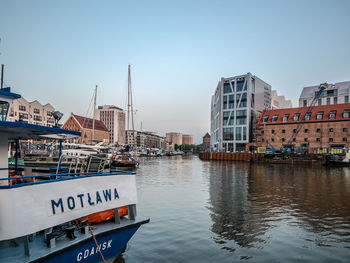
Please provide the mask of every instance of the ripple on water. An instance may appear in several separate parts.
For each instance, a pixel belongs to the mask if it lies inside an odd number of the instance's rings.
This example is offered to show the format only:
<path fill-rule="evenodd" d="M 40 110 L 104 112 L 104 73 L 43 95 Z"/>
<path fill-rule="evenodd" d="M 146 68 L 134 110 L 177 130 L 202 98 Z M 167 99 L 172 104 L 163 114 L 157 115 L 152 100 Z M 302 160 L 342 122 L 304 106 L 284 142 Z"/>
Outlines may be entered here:
<path fill-rule="evenodd" d="M 334 174 L 328 169 L 299 166 L 269 165 L 222 162 L 202 162 L 196 157 L 185 159 L 177 158 L 142 160 L 140 168 L 137 173 L 139 200 L 138 210 L 140 214 L 151 216 L 151 222 L 140 229 L 131 240 L 128 248 L 123 255 L 126 262 L 232 262 L 238 261 L 259 262 L 347 262 L 350 249 L 350 175 L 348 170 L 339 170 Z"/>

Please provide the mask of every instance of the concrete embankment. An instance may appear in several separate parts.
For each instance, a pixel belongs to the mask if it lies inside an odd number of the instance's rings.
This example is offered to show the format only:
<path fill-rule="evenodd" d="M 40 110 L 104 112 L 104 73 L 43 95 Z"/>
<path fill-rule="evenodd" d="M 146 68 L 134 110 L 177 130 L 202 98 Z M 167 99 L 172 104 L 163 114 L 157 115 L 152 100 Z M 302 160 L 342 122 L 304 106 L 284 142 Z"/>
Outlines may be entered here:
<path fill-rule="evenodd" d="M 320 165 L 324 164 L 326 159 L 326 155 L 308 154 L 291 154 L 275 155 L 256 153 L 230 153 L 208 152 L 200 152 L 199 155 L 200 159 L 205 160 L 230 161 L 258 162 L 265 163 L 271 163 L 294 164 L 311 164 Z"/>

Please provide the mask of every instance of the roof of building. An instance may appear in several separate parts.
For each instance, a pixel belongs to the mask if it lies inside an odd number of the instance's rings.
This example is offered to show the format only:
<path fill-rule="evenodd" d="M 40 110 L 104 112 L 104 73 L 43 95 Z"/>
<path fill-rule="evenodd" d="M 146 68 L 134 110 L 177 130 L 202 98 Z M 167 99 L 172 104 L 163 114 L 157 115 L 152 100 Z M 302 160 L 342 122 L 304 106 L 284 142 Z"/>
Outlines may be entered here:
<path fill-rule="evenodd" d="M 311 117 L 306 121 L 305 116 L 309 108 L 309 107 L 292 108 L 269 110 L 264 110 L 262 113 L 258 122 L 258 125 L 268 125 L 289 124 L 293 124 L 300 123 L 302 120 L 304 123 L 317 122 L 321 122 L 346 121 L 350 121 L 350 102 L 345 104 L 335 104 L 331 105 L 315 106 L 311 111 Z M 322 119 L 317 119 L 317 113 L 323 112 Z M 348 117 L 343 116 L 344 110 L 349 111 Z M 299 114 L 298 120 L 294 120 L 294 115 Z M 283 117 L 286 115 L 289 115 L 287 120 L 283 121 Z M 335 116 L 330 116 L 332 111 L 335 111 Z M 273 116 L 277 116 L 273 121 Z M 263 121 L 265 116 L 265 122 Z"/>
<path fill-rule="evenodd" d="M 208 132 L 202 137 L 205 138 L 209 137 L 210 139 L 210 136 Z"/>
<path fill-rule="evenodd" d="M 338 89 L 338 93 L 339 95 L 344 94 L 348 94 L 349 92 L 350 85 L 350 81 L 346 81 L 344 82 L 339 82 L 329 86 L 329 88 L 327 88 L 327 90 L 336 88 Z M 314 85 L 316 86 L 312 86 L 304 87 L 301 94 L 299 99 L 313 98 L 315 96 L 315 92 L 318 90 L 319 86 L 320 85 Z"/>
<path fill-rule="evenodd" d="M 92 129 L 93 129 L 93 120 L 94 119 L 85 117 L 77 115 L 76 115 L 72 113 L 72 115 L 79 123 L 83 128 Z M 95 120 L 94 129 L 96 130 L 107 131 L 108 133 L 108 129 L 107 128 L 102 121 L 98 120 Z"/>

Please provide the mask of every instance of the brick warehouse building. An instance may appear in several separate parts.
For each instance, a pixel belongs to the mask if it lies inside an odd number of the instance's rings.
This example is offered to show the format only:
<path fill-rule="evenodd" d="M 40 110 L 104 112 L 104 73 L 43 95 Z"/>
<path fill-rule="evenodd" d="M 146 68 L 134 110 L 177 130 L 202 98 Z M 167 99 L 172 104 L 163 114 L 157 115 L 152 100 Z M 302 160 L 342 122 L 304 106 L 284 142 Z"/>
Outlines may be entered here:
<path fill-rule="evenodd" d="M 76 115 L 72 113 L 71 114 L 71 115 L 67 120 L 62 127 L 64 129 L 73 130 L 81 132 L 81 137 L 78 138 L 77 143 L 90 144 L 92 143 L 93 132 L 94 134 L 94 141 L 97 142 L 107 141 L 108 143 L 110 136 L 110 134 L 108 130 L 102 121 L 96 119 L 94 125 L 93 123 L 93 119 Z M 94 127 L 94 132 L 93 129 L 93 125 Z"/>
<path fill-rule="evenodd" d="M 266 140 L 277 150 L 284 146 L 292 136 L 300 122 L 305 122 L 293 143 L 297 149 L 301 143 L 306 143 L 309 147 L 309 152 L 320 152 L 320 150 L 330 147 L 344 147 L 348 148 L 350 145 L 350 103 L 345 104 L 337 104 L 320 106 L 316 106 L 308 113 L 308 107 L 268 110 L 263 111 L 258 122 L 257 138 L 255 147 L 263 146 L 268 147 Z"/>

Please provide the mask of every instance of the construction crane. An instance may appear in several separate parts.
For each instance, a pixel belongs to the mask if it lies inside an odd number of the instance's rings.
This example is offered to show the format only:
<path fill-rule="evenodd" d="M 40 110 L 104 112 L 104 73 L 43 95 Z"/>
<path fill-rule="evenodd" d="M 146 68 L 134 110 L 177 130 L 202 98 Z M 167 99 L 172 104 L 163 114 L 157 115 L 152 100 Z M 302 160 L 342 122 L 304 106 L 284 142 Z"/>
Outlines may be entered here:
<path fill-rule="evenodd" d="M 303 126 L 305 122 L 305 116 L 300 116 L 301 118 L 301 120 L 298 125 L 295 131 L 287 143 L 284 147 L 282 151 L 282 153 L 294 152 L 294 145 L 292 144 L 296 138 L 299 132 Z M 316 91 L 315 95 L 311 103 L 306 112 L 306 114 L 310 112 L 311 113 L 317 101 L 321 96 L 324 90 L 328 88 L 329 84 L 327 82 L 319 85 L 319 87 L 318 91 Z M 302 147 L 301 145 L 300 149 Z"/>

